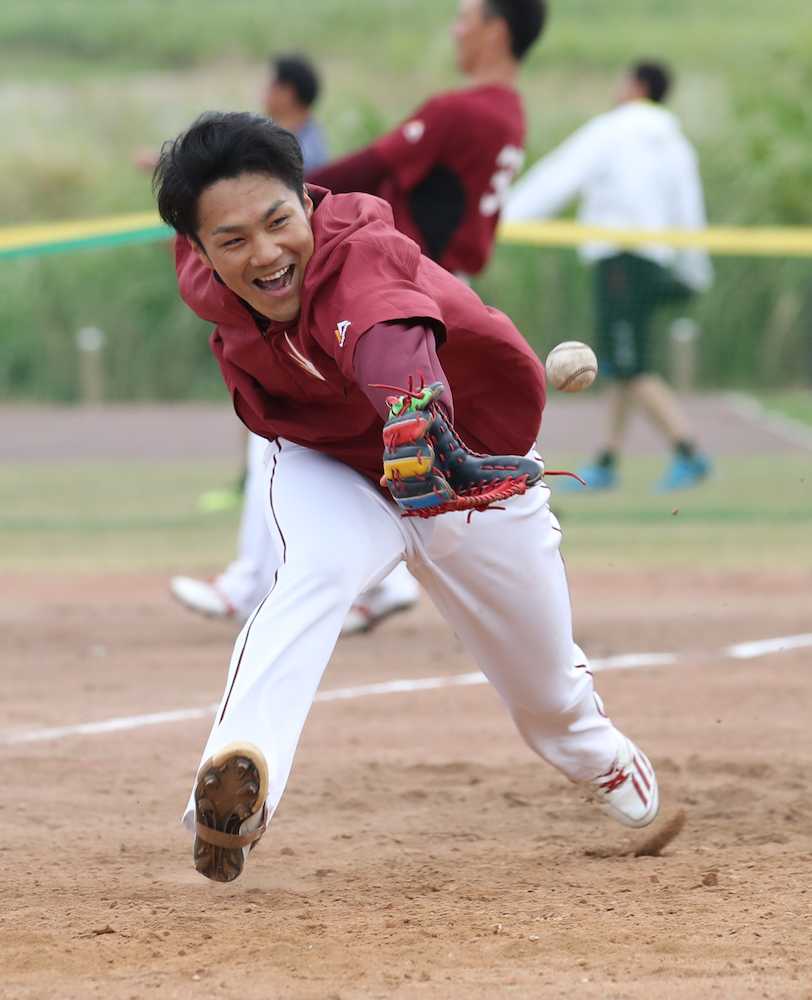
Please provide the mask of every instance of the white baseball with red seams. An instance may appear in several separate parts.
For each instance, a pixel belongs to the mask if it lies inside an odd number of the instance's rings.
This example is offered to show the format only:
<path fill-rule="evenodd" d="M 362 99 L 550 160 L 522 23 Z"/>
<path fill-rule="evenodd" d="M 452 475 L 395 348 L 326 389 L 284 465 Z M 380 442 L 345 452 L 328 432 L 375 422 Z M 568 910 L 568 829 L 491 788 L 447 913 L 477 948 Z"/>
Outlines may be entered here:
<path fill-rule="evenodd" d="M 548 354 L 545 363 L 545 369 L 549 380 L 557 390 L 567 392 L 577 392 L 590 386 L 595 380 L 598 370 L 597 359 L 592 349 L 582 342 L 568 341 L 556 345 Z"/>
<path fill-rule="evenodd" d="M 247 621 L 235 645 L 222 700 L 201 759 L 206 760 L 231 742 L 248 741 L 263 750 L 269 769 L 268 817 L 272 816 L 284 792 L 299 737 L 348 611 L 355 598 L 404 560 L 502 698 L 528 746 L 574 781 L 592 781 L 616 768 L 629 743 L 606 716 L 584 654 L 573 641 L 569 592 L 559 549 L 561 530 L 549 507 L 549 491 L 544 484 L 506 502 L 503 509 L 474 514 L 450 513 L 429 520 L 405 519 L 360 473 L 318 452 L 278 438 L 267 446 L 266 463 L 266 513 L 278 565 L 270 592 Z M 194 829 L 194 802 L 190 799 L 183 822 Z M 418 636 L 414 652 L 419 655 L 422 647 Z"/>

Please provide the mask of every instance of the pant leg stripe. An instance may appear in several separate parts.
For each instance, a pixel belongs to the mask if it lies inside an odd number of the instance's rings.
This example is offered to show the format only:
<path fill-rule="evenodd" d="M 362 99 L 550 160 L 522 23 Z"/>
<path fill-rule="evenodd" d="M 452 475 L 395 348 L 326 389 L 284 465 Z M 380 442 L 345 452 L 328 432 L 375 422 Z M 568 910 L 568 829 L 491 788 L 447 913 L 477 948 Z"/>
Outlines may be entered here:
<path fill-rule="evenodd" d="M 272 442 L 276 445 L 277 450 L 273 457 L 273 462 L 270 479 L 269 490 L 270 508 L 274 522 L 282 543 L 283 552 L 282 561 L 275 571 L 272 585 L 268 593 L 255 610 L 246 629 L 236 668 L 218 721 L 218 725 L 222 723 L 227 708 L 238 676 L 252 626 L 259 612 L 274 591 L 277 583 L 279 571 L 285 562 L 287 548 L 285 538 L 278 521 L 273 502 L 273 487 L 277 466 L 278 456 L 281 450 L 278 440 Z"/>

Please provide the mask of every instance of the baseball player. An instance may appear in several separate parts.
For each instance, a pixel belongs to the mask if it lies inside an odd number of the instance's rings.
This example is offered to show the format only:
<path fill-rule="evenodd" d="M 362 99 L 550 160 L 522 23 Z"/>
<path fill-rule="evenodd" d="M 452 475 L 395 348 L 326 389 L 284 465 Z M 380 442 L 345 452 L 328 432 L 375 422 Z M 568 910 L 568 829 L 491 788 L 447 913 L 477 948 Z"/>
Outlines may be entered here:
<path fill-rule="evenodd" d="M 279 562 L 271 589 L 245 624 L 236 642 L 223 693 L 183 820 L 195 834 L 194 867 L 211 880 L 235 879 L 269 823 L 285 788 L 300 733 L 348 610 L 356 597 L 404 560 L 497 690 L 529 746 L 573 781 L 583 784 L 607 813 L 631 827 L 649 824 L 659 810 L 656 777 L 645 755 L 613 725 L 596 693 L 586 657 L 573 641 L 569 595 L 559 548 L 561 531 L 549 508 L 542 463 L 534 450 L 545 398 L 544 367 L 507 317 L 482 303 L 471 289 L 419 252 L 418 245 L 394 228 L 390 206 L 363 193 L 336 195 L 304 183 L 300 149 L 291 134 L 253 115 L 209 113 L 163 148 L 155 179 L 160 216 L 177 231 L 176 258 L 180 295 L 199 316 L 216 325 L 210 341 L 238 415 L 256 434 L 266 438 L 266 515 Z"/>
<path fill-rule="evenodd" d="M 511 193 L 503 217 L 510 221 L 548 218 L 579 197 L 579 219 L 587 225 L 641 229 L 673 228 L 700 229 L 707 224 L 695 152 L 681 130 L 677 118 L 663 106 L 670 87 L 670 72 L 659 63 L 643 62 L 632 66 L 621 81 L 617 107 L 591 120 L 537 164 L 522 178 Z M 673 392 L 651 368 L 649 341 L 653 313 L 665 304 L 685 301 L 711 284 L 713 271 L 705 251 L 680 251 L 654 243 L 626 253 L 608 244 L 588 244 L 583 250 L 584 259 L 593 264 L 597 344 L 603 373 L 612 380 L 610 395 L 609 436 L 594 462 L 578 472 L 592 489 L 610 489 L 618 483 L 616 468 L 630 409 L 636 403 L 671 442 L 673 458 L 657 488 L 662 492 L 694 486 L 710 472 L 710 460 L 698 450 L 690 425 Z"/>
<path fill-rule="evenodd" d="M 369 192 L 389 201 L 397 228 L 414 239 L 426 255 L 460 276 L 476 275 L 484 268 L 492 251 L 499 214 L 507 190 L 524 157 L 525 120 L 521 98 L 516 88 L 520 64 L 543 30 L 546 17 L 546 0 L 462 0 L 453 27 L 457 66 L 468 82 L 465 88 L 436 95 L 419 107 L 405 122 L 364 149 L 315 170 L 304 149 L 308 181 L 336 192 Z M 172 593 L 187 605 L 208 615 L 246 617 L 268 590 L 275 566 L 260 554 L 268 546 L 251 526 L 262 528 L 262 477 L 256 464 L 262 445 L 253 443 L 241 533 L 240 556 L 213 583 L 178 576 L 172 580 Z M 418 599 L 418 586 L 403 563 L 378 584 L 361 595 L 350 609 L 341 634 L 369 631 L 392 614 L 412 607 Z M 287 118 L 280 116 L 278 102 L 266 104 L 266 111 L 277 123 L 296 132 Z"/>

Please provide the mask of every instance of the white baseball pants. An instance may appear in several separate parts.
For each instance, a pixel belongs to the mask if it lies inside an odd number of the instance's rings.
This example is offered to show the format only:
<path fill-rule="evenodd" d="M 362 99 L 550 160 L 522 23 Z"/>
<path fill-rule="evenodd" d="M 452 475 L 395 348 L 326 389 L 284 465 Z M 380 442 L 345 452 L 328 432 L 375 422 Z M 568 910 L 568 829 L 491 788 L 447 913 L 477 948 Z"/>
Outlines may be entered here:
<path fill-rule="evenodd" d="M 587 780 L 607 771 L 616 759 L 620 735 L 602 709 L 586 659 L 573 640 L 568 586 L 559 552 L 560 529 L 548 506 L 549 490 L 543 485 L 505 503 L 504 509 L 475 513 L 469 522 L 465 512 L 445 514 L 428 520 L 402 518 L 397 508 L 354 470 L 317 452 L 281 439 L 269 443 L 266 458 L 266 513 L 278 564 L 269 592 L 245 624 L 235 644 L 224 691 L 202 760 L 234 741 L 249 741 L 262 749 L 269 766 L 268 816 L 272 815 L 283 794 L 303 726 L 350 605 L 362 591 L 381 580 L 403 559 L 504 701 L 524 739 L 533 750 L 573 780 Z M 183 821 L 193 829 L 194 803 L 191 797 Z"/>

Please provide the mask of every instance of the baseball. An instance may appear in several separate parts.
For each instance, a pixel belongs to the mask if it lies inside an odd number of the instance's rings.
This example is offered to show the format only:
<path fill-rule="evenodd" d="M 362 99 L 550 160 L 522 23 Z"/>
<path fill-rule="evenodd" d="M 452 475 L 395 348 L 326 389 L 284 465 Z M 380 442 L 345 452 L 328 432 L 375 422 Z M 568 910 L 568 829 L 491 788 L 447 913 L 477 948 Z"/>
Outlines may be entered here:
<path fill-rule="evenodd" d="M 586 388 L 594 382 L 598 370 L 597 359 L 592 349 L 586 344 L 575 341 L 567 341 L 559 344 L 552 349 L 546 359 L 545 366 L 549 380 L 556 389 L 566 392 L 576 392 Z"/>

